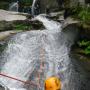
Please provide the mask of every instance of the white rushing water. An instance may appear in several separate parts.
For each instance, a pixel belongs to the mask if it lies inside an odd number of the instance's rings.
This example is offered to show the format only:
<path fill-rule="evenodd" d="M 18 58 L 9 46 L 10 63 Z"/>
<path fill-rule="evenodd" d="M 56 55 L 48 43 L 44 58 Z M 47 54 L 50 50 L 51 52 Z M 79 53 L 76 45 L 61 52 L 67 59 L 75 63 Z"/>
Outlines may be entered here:
<path fill-rule="evenodd" d="M 46 30 L 40 31 L 31 31 L 20 33 L 14 36 L 8 43 L 8 45 L 5 51 L 4 52 L 4 56 L 3 61 L 5 61 L 5 63 L 2 68 L 1 71 L 1 73 L 11 76 L 20 80 L 21 80 L 25 81 L 30 80 L 37 84 L 38 82 L 39 74 L 40 72 L 40 87 L 36 87 L 32 85 L 26 85 L 23 83 L 16 80 L 11 79 L 3 76 L 0 76 L 0 83 L 2 83 L 11 90 L 43 90 L 44 84 L 44 80 L 48 77 L 52 76 L 56 76 L 60 78 L 62 82 L 62 90 L 76 90 L 74 89 L 70 89 L 68 83 L 69 85 L 70 75 L 71 73 L 70 64 L 71 66 L 70 61 L 69 54 L 71 44 L 72 46 L 73 40 L 73 36 L 72 38 L 68 38 L 63 32 L 62 34 L 61 24 L 58 23 L 47 19 L 43 16 L 38 16 L 35 18 L 42 22 L 46 28 Z M 43 62 L 44 64 L 44 65 L 42 69 L 39 69 L 42 67 L 40 67 Z M 41 72 L 39 71 L 42 70 Z"/>
<path fill-rule="evenodd" d="M 35 6 L 36 0 L 33 0 L 32 7 L 31 11 L 32 15 L 35 15 Z"/>
<path fill-rule="evenodd" d="M 11 3 L 9 7 L 9 11 L 14 11 L 18 12 L 19 4 L 18 6 L 18 1 L 16 2 Z"/>

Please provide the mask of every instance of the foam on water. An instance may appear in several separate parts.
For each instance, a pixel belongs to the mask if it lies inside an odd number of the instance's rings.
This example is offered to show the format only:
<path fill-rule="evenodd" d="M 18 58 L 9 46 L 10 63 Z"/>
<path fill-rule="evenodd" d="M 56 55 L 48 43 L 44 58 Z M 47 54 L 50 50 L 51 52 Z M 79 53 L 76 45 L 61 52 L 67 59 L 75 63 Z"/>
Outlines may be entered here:
<path fill-rule="evenodd" d="M 6 49 L 4 53 L 4 57 L 3 59 L 5 62 L 0 72 L 10 76 L 17 78 L 21 80 L 27 81 L 30 80 L 37 84 L 38 82 L 38 75 L 40 71 L 40 66 L 43 61 L 44 65 L 44 66 L 41 73 L 40 74 L 40 87 L 34 87 L 33 88 L 31 84 L 27 89 L 27 85 L 24 84 L 24 83 L 1 76 L 0 77 L 0 82 L 2 83 L 11 90 L 37 90 L 43 90 L 44 84 L 44 80 L 48 77 L 52 76 L 56 76 L 60 78 L 62 82 L 62 90 L 72 90 L 70 89 L 69 88 L 69 83 L 71 71 L 70 66 L 70 60 L 69 56 L 70 46 L 73 44 L 69 42 L 68 43 L 68 38 L 62 33 L 61 24 L 58 23 L 54 21 L 49 20 L 42 16 L 39 16 L 35 18 L 42 22 L 46 28 L 46 30 L 40 31 L 31 31 L 20 33 L 16 35 L 12 38 L 11 39 L 8 43 L 7 49 Z"/>

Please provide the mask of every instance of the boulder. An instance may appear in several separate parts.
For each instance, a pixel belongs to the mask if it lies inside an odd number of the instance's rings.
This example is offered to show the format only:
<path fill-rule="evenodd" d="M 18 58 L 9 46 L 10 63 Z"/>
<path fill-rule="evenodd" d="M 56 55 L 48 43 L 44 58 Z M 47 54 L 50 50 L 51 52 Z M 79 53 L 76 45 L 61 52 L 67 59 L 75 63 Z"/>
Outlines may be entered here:
<path fill-rule="evenodd" d="M 21 15 L 21 13 L 8 11 L 2 10 L 0 10 L 0 21 L 10 21 L 19 20 L 23 20 L 27 19 L 25 15 Z"/>
<path fill-rule="evenodd" d="M 13 28 L 13 24 L 11 22 L 1 21 L 0 22 L 0 33 L 2 31 L 6 31 L 14 29 Z"/>
<path fill-rule="evenodd" d="M 90 74 L 90 57 L 86 55 L 82 54 L 80 54 L 80 49 L 78 47 L 77 49 L 75 48 L 72 53 L 72 55 L 76 58 L 75 61 L 76 59 L 79 64 L 83 69 L 86 73 Z"/>
<path fill-rule="evenodd" d="M 48 7 L 50 10 L 51 12 L 54 8 L 55 9 L 59 7 L 57 1 L 58 0 L 40 0 L 40 3 L 41 13 L 45 13 L 45 11 Z"/>
<path fill-rule="evenodd" d="M 8 31 L 0 32 L 0 41 L 2 41 L 6 39 L 11 36 L 20 32 L 21 32 L 23 31 L 19 31 L 15 30 L 17 31 L 13 30 L 15 31 Z"/>

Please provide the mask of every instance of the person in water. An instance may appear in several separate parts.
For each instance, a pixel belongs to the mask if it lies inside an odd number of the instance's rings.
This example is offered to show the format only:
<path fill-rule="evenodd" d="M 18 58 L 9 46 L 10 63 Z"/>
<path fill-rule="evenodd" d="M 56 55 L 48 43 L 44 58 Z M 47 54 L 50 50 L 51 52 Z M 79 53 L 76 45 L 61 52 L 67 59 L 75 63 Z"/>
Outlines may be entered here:
<path fill-rule="evenodd" d="M 45 90 L 61 90 L 61 82 L 59 78 L 55 77 L 51 77 L 45 80 Z"/>

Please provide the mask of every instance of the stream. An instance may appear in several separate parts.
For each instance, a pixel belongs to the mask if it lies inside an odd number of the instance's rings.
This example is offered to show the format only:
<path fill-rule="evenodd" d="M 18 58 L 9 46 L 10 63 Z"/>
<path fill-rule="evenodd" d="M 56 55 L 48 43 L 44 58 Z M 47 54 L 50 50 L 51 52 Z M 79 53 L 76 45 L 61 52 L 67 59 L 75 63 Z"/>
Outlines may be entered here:
<path fill-rule="evenodd" d="M 40 15 L 35 18 L 36 19 L 42 22 L 46 29 L 44 30 L 34 31 L 30 31 L 19 33 L 18 34 L 13 36 L 8 42 L 8 44 L 2 55 L 3 56 L 2 60 L 0 60 L 2 64 L 1 71 L 1 73 L 10 77 L 13 77 L 14 79 L 3 76 L 0 76 L 0 84 L 7 88 L 10 90 L 44 90 L 44 83 L 45 79 L 51 76 L 55 76 L 59 77 L 62 83 L 62 90 L 80 90 L 78 86 L 79 81 L 77 77 L 78 77 L 78 74 L 76 74 L 72 64 L 70 56 L 69 57 L 71 45 L 74 43 L 75 35 L 70 34 L 66 34 L 63 32 L 62 31 L 62 24 L 56 22 L 48 19 L 43 15 Z M 22 81 L 29 82 L 33 82 L 33 84 L 29 83 L 25 83 Z M 77 80 L 73 79 L 76 78 L 77 78 Z M 17 79 L 19 80 L 14 80 Z M 76 86 L 77 84 L 77 88 Z"/>
<path fill-rule="evenodd" d="M 15 11 L 10 14 L 8 11 L 0 10 L 1 14 L 0 13 L 1 17 L 0 19 L 5 21 L 25 20 L 25 22 L 27 17 L 23 15 L 21 17 L 19 14 L 25 13 L 30 14 L 34 17 L 33 19 L 37 20 L 42 23 L 45 28 L 46 29 L 40 30 L 33 30 L 21 32 L 11 36 L 4 41 L 0 41 L 0 90 L 45 90 L 44 88 L 45 80 L 50 77 L 54 76 L 59 78 L 61 82 L 61 90 L 89 90 L 90 86 L 90 76 L 89 74 L 90 72 L 84 69 L 84 66 L 82 66 L 82 61 L 78 60 L 72 53 L 71 50 L 73 45 L 78 37 L 78 31 L 76 25 L 71 25 L 66 27 L 68 28 L 63 28 L 65 22 L 67 24 L 66 20 L 62 20 L 59 22 L 48 19 L 54 9 L 57 10 L 60 8 L 60 5 L 62 5 L 61 8 L 63 7 L 63 0 L 33 0 L 33 3 L 29 3 L 28 7 L 24 6 L 25 2 L 21 0 L 16 0 L 16 2 L 13 1 L 9 6 L 9 11 Z M 17 12 L 18 15 L 14 15 L 14 12 Z M 84 65 L 88 67 L 86 62 L 85 61 Z M 5 46 L 2 44 L 5 43 Z M 59 6 L 58 8 L 57 9 L 58 4 Z M 44 14 L 40 14 L 40 13 L 44 13 Z M 28 21 L 30 20 L 32 19 L 28 19 Z M 70 21 L 69 18 L 68 21 Z"/>

